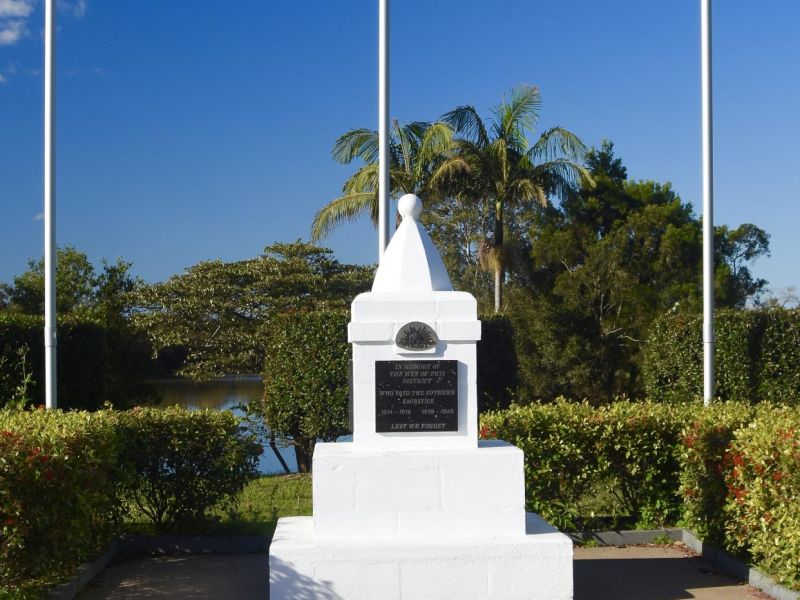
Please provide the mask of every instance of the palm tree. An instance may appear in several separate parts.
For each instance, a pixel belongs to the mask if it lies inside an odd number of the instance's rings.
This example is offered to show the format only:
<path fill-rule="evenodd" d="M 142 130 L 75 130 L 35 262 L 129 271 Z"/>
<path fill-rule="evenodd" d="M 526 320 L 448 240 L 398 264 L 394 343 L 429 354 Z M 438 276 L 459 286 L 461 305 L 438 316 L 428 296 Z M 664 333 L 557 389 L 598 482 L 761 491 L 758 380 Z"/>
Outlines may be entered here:
<path fill-rule="evenodd" d="M 453 132 L 451 126 L 442 122 L 431 123 L 414 122 L 401 126 L 394 120 L 390 141 L 390 185 L 392 198 L 408 193 L 416 194 L 429 201 L 435 201 L 438 191 L 432 183 L 436 178 L 438 169 L 445 160 L 452 145 Z M 370 214 L 373 222 L 377 226 L 378 214 L 378 132 L 367 129 L 353 129 L 338 138 L 332 150 L 332 158 L 343 164 L 348 164 L 357 158 L 362 160 L 364 165 L 344 183 L 341 196 L 333 200 L 316 213 L 312 226 L 312 240 L 316 241 L 327 236 L 335 226 L 346 220 L 353 220 L 365 213 Z"/>
<path fill-rule="evenodd" d="M 480 244 L 479 255 L 482 267 L 494 272 L 494 305 L 496 313 L 501 310 L 503 284 L 512 249 L 507 239 L 507 217 L 515 212 L 529 210 L 535 204 L 546 206 L 551 196 L 562 198 L 568 192 L 577 188 L 582 181 L 592 182 L 588 173 L 578 162 L 587 150 L 578 137 L 564 128 L 554 127 L 545 131 L 532 146 L 527 138 L 538 122 L 541 100 L 538 88 L 531 86 L 519 86 L 512 91 L 510 100 L 502 102 L 493 109 L 489 129 L 473 106 L 461 106 L 445 114 L 440 120 L 451 126 L 458 136 L 453 142 L 453 154 L 440 165 L 431 181 L 434 186 L 447 179 L 459 200 L 491 204 L 493 233 Z"/>

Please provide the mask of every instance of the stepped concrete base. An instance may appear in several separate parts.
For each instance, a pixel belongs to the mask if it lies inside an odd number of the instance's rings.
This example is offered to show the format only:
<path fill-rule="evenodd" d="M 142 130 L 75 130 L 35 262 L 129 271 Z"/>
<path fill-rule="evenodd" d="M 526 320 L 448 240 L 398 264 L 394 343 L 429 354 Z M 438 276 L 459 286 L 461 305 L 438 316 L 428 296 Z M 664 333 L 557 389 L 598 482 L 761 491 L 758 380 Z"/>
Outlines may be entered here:
<path fill-rule="evenodd" d="M 313 500 L 314 536 L 318 539 L 343 540 L 401 538 L 417 541 L 428 538 L 521 536 L 525 530 L 524 458 L 521 450 L 501 440 L 481 440 L 477 449 L 406 450 L 402 452 L 387 450 L 363 450 L 351 442 L 317 443 L 313 459 Z"/>
<path fill-rule="evenodd" d="M 296 600 L 304 598 L 327 600 L 571 600 L 573 596 L 572 561 L 572 541 L 533 513 L 526 514 L 526 535 L 464 538 L 443 540 L 402 540 L 380 541 L 315 539 L 312 517 L 280 518 L 270 548 L 270 600 Z"/>

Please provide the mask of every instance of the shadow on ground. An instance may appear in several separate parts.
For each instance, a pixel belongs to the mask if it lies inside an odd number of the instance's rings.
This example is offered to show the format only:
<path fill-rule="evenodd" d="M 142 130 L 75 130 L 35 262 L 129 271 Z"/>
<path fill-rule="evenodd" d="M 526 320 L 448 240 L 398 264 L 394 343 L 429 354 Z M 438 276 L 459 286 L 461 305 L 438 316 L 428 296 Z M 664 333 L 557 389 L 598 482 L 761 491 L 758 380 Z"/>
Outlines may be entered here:
<path fill-rule="evenodd" d="M 605 547 L 601 548 L 579 548 L 575 550 L 574 571 L 575 600 L 679 600 L 700 598 L 706 600 L 752 600 L 769 598 L 750 587 L 742 584 L 718 571 L 711 564 L 700 558 L 688 555 L 678 547 L 631 547 L 621 548 Z"/>
<path fill-rule="evenodd" d="M 689 556 L 678 547 L 576 548 L 574 566 L 575 600 L 754 600 L 770 598 L 720 573 L 709 563 L 699 558 Z M 110 566 L 80 594 L 79 600 L 135 600 L 175 598 L 193 600 L 209 599 L 262 600 L 269 598 L 269 557 L 265 554 L 222 554 L 151 558 L 122 562 Z M 272 578 L 281 597 L 296 600 L 342 600 L 328 584 L 301 577 L 287 564 L 274 564 Z"/>

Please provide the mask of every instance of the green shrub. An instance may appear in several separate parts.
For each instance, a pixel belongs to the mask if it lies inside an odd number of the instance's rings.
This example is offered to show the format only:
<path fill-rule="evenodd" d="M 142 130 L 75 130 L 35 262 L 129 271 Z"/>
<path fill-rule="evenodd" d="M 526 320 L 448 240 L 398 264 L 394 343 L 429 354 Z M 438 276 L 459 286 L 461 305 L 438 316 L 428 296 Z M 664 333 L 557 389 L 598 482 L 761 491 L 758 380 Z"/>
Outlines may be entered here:
<path fill-rule="evenodd" d="M 481 339 L 477 344 L 477 387 L 479 412 L 508 408 L 518 385 L 518 367 L 513 328 L 510 318 L 502 315 L 493 314 L 491 315 L 481 315 L 482 329 Z"/>
<path fill-rule="evenodd" d="M 63 574 L 97 554 L 117 530 L 121 514 L 116 492 L 119 479 L 117 462 L 114 421 L 106 411 L 94 413 L 79 412 L 2 410 L 0 414 L 0 590 L 23 586 L 26 581 Z"/>
<path fill-rule="evenodd" d="M 727 480 L 729 493 L 725 507 L 727 540 L 734 549 L 749 551 L 754 563 L 786 584 L 800 589 L 800 485 L 800 407 L 759 407 L 756 417 L 749 425 L 736 430 L 730 450 L 726 457 L 729 466 Z"/>
<path fill-rule="evenodd" d="M 93 319 L 59 318 L 57 333 L 57 383 L 58 407 L 68 409 L 98 410 L 107 400 L 123 408 L 153 398 L 153 390 L 143 382 L 155 371 L 150 347 L 143 335 L 130 328 L 109 328 Z M 27 363 L 31 376 L 28 392 L 35 404 L 44 404 L 44 370 L 43 317 L 0 311 L 0 406 L 14 395 L 13 390 L 19 384 L 21 375 L 18 365 L 18 351 L 27 348 Z"/>
<path fill-rule="evenodd" d="M 43 370 L 43 322 L 41 318 L 0 311 L 0 407 L 13 400 L 18 399 L 18 388 L 29 373 L 30 378 L 25 395 L 36 400 L 40 397 L 41 381 Z M 25 373 L 19 359 L 25 354 Z"/>
<path fill-rule="evenodd" d="M 654 400 L 681 401 L 702 396 L 703 364 L 702 316 L 679 314 L 664 314 L 652 324 L 643 352 L 643 365 L 642 374 L 647 396 Z M 771 343 L 764 335 L 765 323 L 769 313 L 764 311 L 734 310 L 721 310 L 716 313 L 715 324 L 716 397 L 725 400 L 741 400 L 754 401 L 761 398 L 759 388 L 761 356 Z"/>
<path fill-rule="evenodd" d="M 760 368 L 758 376 L 758 396 L 766 400 L 795 404 L 800 396 L 800 326 L 800 310 L 774 310 L 767 313 L 765 328 L 760 354 Z"/>
<path fill-rule="evenodd" d="M 746 403 L 726 402 L 712 404 L 704 409 L 695 411 L 694 418 L 681 430 L 681 443 L 679 447 L 680 473 L 680 490 L 683 500 L 683 525 L 693 531 L 704 541 L 719 546 L 725 546 L 725 515 L 723 511 L 727 495 L 726 479 L 731 465 L 724 460 L 735 431 L 748 423 L 753 414 L 752 408 Z"/>
<path fill-rule="evenodd" d="M 229 411 L 202 410 L 193 412 L 175 406 L 164 409 L 139 408 L 119 413 L 120 449 L 120 462 L 128 474 L 124 486 L 124 497 L 159 530 L 181 529 L 203 520 L 212 508 L 232 502 L 234 498 L 257 473 L 257 461 L 262 449 L 254 440 L 254 435 L 245 431 L 239 418 Z"/>
<path fill-rule="evenodd" d="M 642 377 L 647 397 L 657 401 L 665 400 L 669 401 L 700 397 L 702 393 L 702 354 L 703 350 L 702 331 L 702 318 L 695 315 L 678 314 L 666 315 L 655 320 L 651 327 L 643 352 Z"/>
<path fill-rule="evenodd" d="M 622 401 L 599 408 L 597 413 L 602 425 L 597 451 L 600 469 L 611 481 L 623 508 L 636 521 L 636 526 L 645 528 L 662 527 L 676 522 L 680 514 L 679 485 L 679 465 L 676 453 L 682 426 L 697 409 L 691 405 L 666 405 L 647 402 L 636 403 Z"/>
<path fill-rule="evenodd" d="M 676 452 L 682 425 L 699 407 L 688 405 L 671 406 L 654 403 L 635 403 L 624 401 L 595 408 L 586 403 L 572 403 L 560 399 L 552 404 L 512 405 L 508 410 L 485 413 L 481 419 L 481 437 L 501 438 L 519 447 L 525 453 L 526 499 L 528 509 L 539 513 L 562 529 L 576 529 L 583 523 L 582 506 L 589 494 L 608 491 L 617 496 L 618 503 L 639 526 L 660 526 L 674 522 L 679 516 L 679 471 Z"/>
<path fill-rule="evenodd" d="M 576 529 L 579 515 L 578 503 L 600 477 L 600 465 L 596 451 L 603 424 L 596 410 L 586 403 L 575 404 L 559 399 L 553 404 L 512 405 L 508 410 L 485 413 L 481 418 L 481 437 L 502 439 L 521 448 L 525 456 L 526 509 L 538 513 L 561 529 Z"/>
<path fill-rule="evenodd" d="M 342 311 L 322 310 L 313 312 L 300 311 L 281 314 L 272 319 L 268 327 L 266 357 L 262 378 L 264 385 L 263 401 L 248 406 L 250 413 L 262 419 L 267 426 L 295 448 L 299 472 L 310 471 L 314 445 L 317 439 L 332 441 L 349 431 L 349 363 L 351 352 L 347 339 L 348 312 Z"/>

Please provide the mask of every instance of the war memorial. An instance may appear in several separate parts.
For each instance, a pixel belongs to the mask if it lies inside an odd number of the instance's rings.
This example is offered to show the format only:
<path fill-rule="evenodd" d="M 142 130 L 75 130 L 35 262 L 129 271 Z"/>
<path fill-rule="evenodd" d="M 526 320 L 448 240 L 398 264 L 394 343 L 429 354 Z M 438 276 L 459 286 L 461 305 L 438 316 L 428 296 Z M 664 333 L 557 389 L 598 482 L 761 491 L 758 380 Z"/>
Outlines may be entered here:
<path fill-rule="evenodd" d="M 384 254 L 371 291 L 357 296 L 352 304 L 348 336 L 353 348 L 352 405 L 353 441 L 317 444 L 313 458 L 313 516 L 280 518 L 270 549 L 270 591 L 272 600 L 309 597 L 352 600 L 437 599 L 569 600 L 573 597 L 572 541 L 535 514 L 525 512 L 523 451 L 501 440 L 479 440 L 476 380 L 476 344 L 482 333 L 475 299 L 469 293 L 454 291 L 440 256 L 418 219 L 423 203 L 414 195 L 402 196 L 398 207 L 403 220 Z"/>

